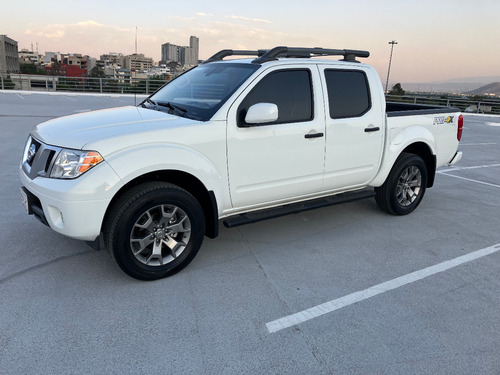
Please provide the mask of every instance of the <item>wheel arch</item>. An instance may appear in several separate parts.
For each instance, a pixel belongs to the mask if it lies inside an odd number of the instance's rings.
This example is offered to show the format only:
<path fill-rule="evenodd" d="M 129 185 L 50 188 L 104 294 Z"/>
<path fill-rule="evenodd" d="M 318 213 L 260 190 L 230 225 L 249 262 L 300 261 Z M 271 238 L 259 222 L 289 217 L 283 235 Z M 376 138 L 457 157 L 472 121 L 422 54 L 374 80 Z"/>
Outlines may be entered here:
<path fill-rule="evenodd" d="M 147 173 L 137 177 L 127 183 L 115 194 L 107 208 L 102 225 L 101 230 L 104 228 L 105 224 L 108 220 L 108 216 L 113 206 L 117 200 L 131 188 L 146 182 L 159 181 L 171 183 L 187 191 L 197 199 L 201 206 L 204 212 L 206 226 L 205 235 L 210 238 L 216 238 L 218 235 L 218 210 L 216 197 L 213 191 L 209 191 L 199 179 L 188 173 L 176 170 L 160 170 Z"/>
<path fill-rule="evenodd" d="M 395 149 L 389 149 L 382 161 L 382 166 L 377 175 L 371 182 L 369 185 L 375 187 L 380 187 L 386 180 L 399 157 L 404 153 L 410 153 L 418 156 L 422 158 L 427 168 L 428 178 L 427 187 L 432 187 L 434 183 L 437 161 L 436 156 L 432 147 L 429 143 L 420 140 L 406 145 L 401 148 Z"/>
<path fill-rule="evenodd" d="M 427 170 L 427 187 L 429 188 L 433 186 L 435 178 L 436 168 L 436 156 L 432 152 L 430 148 L 426 143 L 422 142 L 416 142 L 406 147 L 401 153 L 405 152 L 408 153 L 414 154 L 422 158 L 426 166 Z"/>

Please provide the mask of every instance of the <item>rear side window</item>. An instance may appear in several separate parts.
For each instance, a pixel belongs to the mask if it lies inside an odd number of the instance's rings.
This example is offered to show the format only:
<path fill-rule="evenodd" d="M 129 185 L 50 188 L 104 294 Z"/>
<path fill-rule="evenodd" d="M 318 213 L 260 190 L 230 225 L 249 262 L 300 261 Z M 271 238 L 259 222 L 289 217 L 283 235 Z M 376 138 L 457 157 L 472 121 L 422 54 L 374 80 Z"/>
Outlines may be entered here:
<path fill-rule="evenodd" d="M 299 122 L 312 120 L 313 116 L 313 108 L 312 89 L 310 71 L 306 69 L 298 69 L 296 70 L 285 70 L 272 72 L 262 79 L 252 90 L 243 101 L 238 110 L 238 125 L 246 125 L 244 119 L 249 108 L 253 105 L 259 103 L 272 103 L 277 105 L 279 116 L 277 121 L 272 124 Z"/>
<path fill-rule="evenodd" d="M 325 70 L 325 76 L 327 87 L 329 102 L 329 110 L 331 119 L 337 119 L 351 117 L 357 117 L 361 116 L 371 108 L 371 101 L 368 83 L 365 73 L 361 71 L 337 70 Z"/>

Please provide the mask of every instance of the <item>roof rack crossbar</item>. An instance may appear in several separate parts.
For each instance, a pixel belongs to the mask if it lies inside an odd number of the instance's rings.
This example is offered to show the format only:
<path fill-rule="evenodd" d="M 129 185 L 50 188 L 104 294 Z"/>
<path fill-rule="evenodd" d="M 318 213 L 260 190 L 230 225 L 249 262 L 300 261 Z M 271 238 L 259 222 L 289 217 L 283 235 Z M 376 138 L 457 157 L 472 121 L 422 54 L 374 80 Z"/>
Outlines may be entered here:
<path fill-rule="evenodd" d="M 270 61 L 276 60 L 280 57 L 302 57 L 306 58 L 322 56 L 334 56 L 339 55 L 345 58 L 341 61 L 358 62 L 355 57 L 369 57 L 370 53 L 367 51 L 343 49 L 325 49 L 316 47 L 314 48 L 295 48 L 282 46 L 278 46 L 268 51 L 262 56 L 254 60 L 253 63 L 261 64 Z"/>
<path fill-rule="evenodd" d="M 368 58 L 371 54 L 367 51 L 344 49 L 326 49 L 317 47 L 313 48 L 304 48 L 279 46 L 269 50 L 235 50 L 229 49 L 221 50 L 205 61 L 201 64 L 204 64 L 216 61 L 220 61 L 229 56 L 259 56 L 251 62 L 257 64 L 259 64 L 276 60 L 280 57 L 293 58 L 307 58 L 323 56 L 341 56 L 345 57 L 340 61 L 357 62 L 356 57 Z"/>
<path fill-rule="evenodd" d="M 269 50 L 238 50 L 226 49 L 218 52 L 205 61 L 203 61 L 203 64 L 212 62 L 216 61 L 220 61 L 224 59 L 225 57 L 237 55 L 235 56 L 262 56 Z"/>

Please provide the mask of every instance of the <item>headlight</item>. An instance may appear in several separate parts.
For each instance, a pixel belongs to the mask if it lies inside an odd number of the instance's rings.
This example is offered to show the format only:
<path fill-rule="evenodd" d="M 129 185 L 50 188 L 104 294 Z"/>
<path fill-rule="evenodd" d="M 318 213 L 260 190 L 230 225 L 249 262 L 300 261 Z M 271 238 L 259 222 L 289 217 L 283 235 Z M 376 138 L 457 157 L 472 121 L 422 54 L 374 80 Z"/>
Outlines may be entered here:
<path fill-rule="evenodd" d="M 69 179 L 76 178 L 104 160 L 98 152 L 92 151 L 85 151 L 62 149 L 57 156 L 50 173 L 50 178 L 56 178 Z"/>

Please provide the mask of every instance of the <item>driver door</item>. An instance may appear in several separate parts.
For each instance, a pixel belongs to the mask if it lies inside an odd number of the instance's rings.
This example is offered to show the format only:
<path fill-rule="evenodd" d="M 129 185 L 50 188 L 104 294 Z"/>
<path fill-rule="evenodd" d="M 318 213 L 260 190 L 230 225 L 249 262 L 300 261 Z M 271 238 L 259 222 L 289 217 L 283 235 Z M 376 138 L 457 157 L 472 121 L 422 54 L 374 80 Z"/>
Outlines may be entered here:
<path fill-rule="evenodd" d="M 229 184 L 233 207 L 237 210 L 253 208 L 286 202 L 321 191 L 324 166 L 325 140 L 325 122 L 320 97 L 315 93 L 320 93 L 320 80 L 318 71 L 295 65 L 286 69 L 282 67 L 267 70 L 252 83 L 234 103 L 228 113 L 227 144 Z M 278 107 L 278 120 L 269 123 L 257 124 L 249 124 L 245 122 L 246 113 L 251 106 L 259 103 L 272 103 Z"/>

